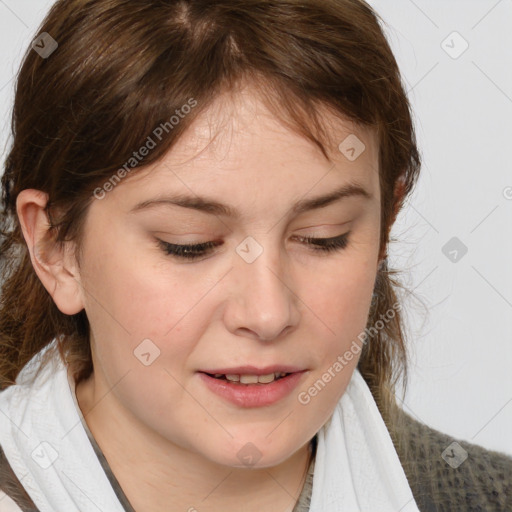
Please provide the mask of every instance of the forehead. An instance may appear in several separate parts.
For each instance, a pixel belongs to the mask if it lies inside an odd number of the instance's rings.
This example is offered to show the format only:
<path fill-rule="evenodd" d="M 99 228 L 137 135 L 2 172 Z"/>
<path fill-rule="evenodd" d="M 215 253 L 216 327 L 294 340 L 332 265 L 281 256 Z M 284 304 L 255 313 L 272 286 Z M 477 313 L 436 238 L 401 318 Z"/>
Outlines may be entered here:
<path fill-rule="evenodd" d="M 167 191 L 203 194 L 207 192 L 222 197 L 224 202 L 235 201 L 245 195 L 244 201 L 279 193 L 295 198 L 315 188 L 317 192 L 351 182 L 358 182 L 373 195 L 378 195 L 378 142 L 375 130 L 338 117 L 325 109 L 319 110 L 326 137 L 321 137 L 329 156 L 328 161 L 318 147 L 291 125 L 287 125 L 276 113 L 272 112 L 256 90 L 247 87 L 234 95 L 223 94 L 206 110 L 195 121 L 165 156 L 156 163 L 133 174 L 123 185 L 125 198 L 134 200 L 144 193 L 161 193 Z"/>

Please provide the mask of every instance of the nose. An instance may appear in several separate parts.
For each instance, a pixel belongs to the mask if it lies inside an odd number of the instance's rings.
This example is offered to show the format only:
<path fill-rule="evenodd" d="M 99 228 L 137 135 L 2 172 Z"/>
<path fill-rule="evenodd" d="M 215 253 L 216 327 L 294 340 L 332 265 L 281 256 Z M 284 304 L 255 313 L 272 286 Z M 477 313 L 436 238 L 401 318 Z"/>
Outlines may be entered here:
<path fill-rule="evenodd" d="M 299 299 L 295 293 L 293 280 L 287 264 L 282 259 L 277 249 L 269 249 L 268 243 L 263 252 L 251 263 L 236 255 L 234 268 L 230 273 L 230 299 L 226 307 L 224 317 L 225 323 L 229 331 L 237 335 L 261 340 L 270 341 L 278 338 L 298 325 L 300 314 L 298 307 Z"/>

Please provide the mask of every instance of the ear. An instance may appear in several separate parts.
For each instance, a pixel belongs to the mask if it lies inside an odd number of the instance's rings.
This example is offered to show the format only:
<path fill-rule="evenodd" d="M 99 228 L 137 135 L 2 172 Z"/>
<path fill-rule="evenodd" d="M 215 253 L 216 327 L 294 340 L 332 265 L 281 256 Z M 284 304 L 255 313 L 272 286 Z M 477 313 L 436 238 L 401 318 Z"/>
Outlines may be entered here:
<path fill-rule="evenodd" d="M 41 191 L 33 189 L 27 189 L 19 192 L 16 203 L 17 214 L 30 255 L 32 264 L 36 273 L 58 308 L 63 314 L 72 315 L 78 313 L 84 308 L 84 304 L 78 270 L 72 251 L 71 241 L 58 244 L 53 241 L 48 217 L 44 209 L 48 200 L 48 195 Z"/>
<path fill-rule="evenodd" d="M 390 224 L 390 226 L 393 225 L 396 220 L 399 211 L 403 205 L 404 198 L 405 192 L 405 181 L 403 178 L 399 178 L 395 184 L 394 197 L 393 212 Z"/>
<path fill-rule="evenodd" d="M 389 224 L 387 230 L 386 240 L 389 240 L 389 237 L 391 229 L 396 220 L 398 213 L 402 207 L 405 194 L 405 182 L 403 178 L 399 178 L 395 184 L 393 205 L 393 209 Z M 382 247 L 378 258 L 378 264 L 380 268 L 380 266 L 383 260 L 387 258 L 387 245 Z"/>

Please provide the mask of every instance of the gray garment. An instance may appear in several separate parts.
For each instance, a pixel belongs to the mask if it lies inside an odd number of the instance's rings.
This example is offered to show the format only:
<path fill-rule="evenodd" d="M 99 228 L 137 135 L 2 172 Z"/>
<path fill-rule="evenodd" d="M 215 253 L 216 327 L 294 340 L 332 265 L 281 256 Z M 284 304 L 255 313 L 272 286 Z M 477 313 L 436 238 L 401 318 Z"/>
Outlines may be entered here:
<path fill-rule="evenodd" d="M 310 508 L 310 504 L 312 492 L 314 471 L 316 455 L 317 437 L 316 435 L 311 442 L 310 446 L 312 450 L 312 455 L 308 471 L 304 485 L 298 500 L 292 512 L 308 512 Z"/>

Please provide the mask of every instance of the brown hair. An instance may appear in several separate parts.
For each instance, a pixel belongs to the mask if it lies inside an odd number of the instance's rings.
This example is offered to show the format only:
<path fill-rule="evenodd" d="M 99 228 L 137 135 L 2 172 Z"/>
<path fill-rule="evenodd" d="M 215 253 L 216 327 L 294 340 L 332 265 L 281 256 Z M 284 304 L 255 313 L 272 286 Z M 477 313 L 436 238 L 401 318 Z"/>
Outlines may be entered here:
<path fill-rule="evenodd" d="M 155 162 L 166 153 L 193 122 L 222 92 L 235 90 L 242 80 L 248 80 L 264 91 L 270 107 L 284 122 L 317 145 L 328 159 L 324 145 L 328 134 L 323 125 L 319 107 L 325 107 L 341 118 L 375 128 L 379 136 L 379 166 L 381 197 L 380 257 L 385 258 L 391 225 L 418 178 L 420 163 L 410 109 L 395 59 L 382 30 L 379 17 L 363 0 L 105 0 L 60 0 L 53 6 L 37 33 L 46 32 L 58 42 L 58 48 L 46 59 L 30 48 L 24 57 L 17 80 L 12 122 L 13 139 L 2 179 L 1 249 L 2 285 L 0 300 L 0 388 L 9 387 L 28 360 L 58 336 L 58 349 L 71 368 L 77 382 L 92 373 L 88 320 L 84 311 L 72 316 L 60 312 L 34 271 L 15 210 L 18 192 L 32 187 L 48 194 L 49 241 L 75 241 L 79 261 L 82 226 L 95 189 L 110 180 L 148 137 L 193 97 L 198 104 L 169 131 L 159 144 L 133 167 L 140 167 Z M 377 275 L 374 298 L 368 320 L 368 328 L 387 317 L 364 344 L 358 366 L 384 416 L 394 401 L 395 382 L 408 371 L 403 318 L 393 305 L 398 303 L 395 287 L 402 287 L 384 261 Z"/>

